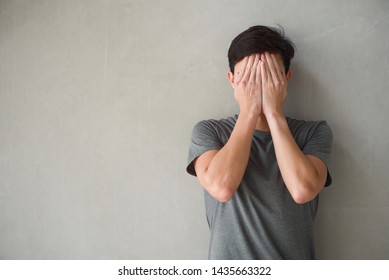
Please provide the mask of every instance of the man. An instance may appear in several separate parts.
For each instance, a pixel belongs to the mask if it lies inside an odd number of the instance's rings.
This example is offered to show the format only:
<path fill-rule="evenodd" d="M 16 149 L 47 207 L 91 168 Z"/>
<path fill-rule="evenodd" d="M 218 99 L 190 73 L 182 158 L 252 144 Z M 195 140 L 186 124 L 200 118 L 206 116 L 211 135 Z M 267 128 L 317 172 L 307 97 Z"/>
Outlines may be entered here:
<path fill-rule="evenodd" d="M 199 122 L 193 130 L 189 153 L 187 172 L 196 176 L 205 190 L 205 198 L 207 218 L 211 231 L 209 259 L 315 259 L 315 253 L 313 231 L 313 224 L 318 204 L 318 195 L 322 188 L 331 184 L 331 177 L 327 168 L 332 142 L 332 133 L 325 121 L 307 122 L 285 117 L 282 106 L 287 94 L 287 83 L 292 74 L 289 69 L 290 61 L 294 54 L 293 44 L 284 35 L 282 30 L 263 26 L 253 26 L 239 35 L 232 41 L 228 54 L 230 69 L 227 75 L 240 109 L 239 115 L 220 120 L 208 120 Z"/>

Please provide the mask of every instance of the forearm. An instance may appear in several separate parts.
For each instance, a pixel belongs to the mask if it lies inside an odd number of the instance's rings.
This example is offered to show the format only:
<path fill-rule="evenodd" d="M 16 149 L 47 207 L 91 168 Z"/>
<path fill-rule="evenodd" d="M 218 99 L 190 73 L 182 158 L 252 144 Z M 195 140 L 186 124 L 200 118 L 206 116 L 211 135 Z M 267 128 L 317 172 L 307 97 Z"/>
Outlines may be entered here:
<path fill-rule="evenodd" d="M 255 129 L 256 119 L 255 115 L 244 114 L 240 114 L 234 128 L 228 141 L 220 151 L 214 156 L 207 169 L 205 178 L 207 182 L 206 183 L 214 194 L 214 196 L 219 197 L 221 201 L 226 201 L 230 199 L 237 189 L 242 179 L 246 169 L 249 157 L 253 134 Z"/>
<path fill-rule="evenodd" d="M 297 203 L 304 203 L 313 199 L 321 189 L 320 183 L 317 171 L 314 166 L 307 157 L 300 149 L 296 143 L 291 133 L 284 115 L 282 114 L 271 114 L 267 119 L 270 129 L 274 145 L 277 160 L 283 180 L 291 195 Z"/>

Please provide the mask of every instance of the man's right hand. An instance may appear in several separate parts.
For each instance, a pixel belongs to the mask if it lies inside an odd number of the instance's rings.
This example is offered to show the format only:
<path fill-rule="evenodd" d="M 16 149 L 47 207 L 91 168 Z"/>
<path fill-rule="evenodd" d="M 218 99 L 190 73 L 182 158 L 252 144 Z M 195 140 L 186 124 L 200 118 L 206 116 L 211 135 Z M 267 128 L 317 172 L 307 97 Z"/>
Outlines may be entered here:
<path fill-rule="evenodd" d="M 261 114 L 262 110 L 262 87 L 260 58 L 260 54 L 254 54 L 246 57 L 235 65 L 235 73 L 233 82 L 234 94 L 235 98 L 239 104 L 240 110 L 240 114 L 248 114 L 252 116 L 257 117 Z"/>

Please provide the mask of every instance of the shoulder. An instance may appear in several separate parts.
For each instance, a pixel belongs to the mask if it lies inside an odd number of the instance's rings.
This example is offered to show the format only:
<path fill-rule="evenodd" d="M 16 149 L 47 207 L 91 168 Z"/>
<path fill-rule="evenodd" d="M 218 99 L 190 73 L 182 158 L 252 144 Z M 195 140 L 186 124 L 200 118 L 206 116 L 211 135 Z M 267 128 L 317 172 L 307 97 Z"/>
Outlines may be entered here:
<path fill-rule="evenodd" d="M 329 133 L 331 133 L 331 129 L 327 122 L 325 120 L 313 121 L 299 120 L 287 117 L 287 122 L 290 129 L 292 133 L 307 133 L 309 134 L 319 130 L 320 131 L 325 131 Z"/>
<path fill-rule="evenodd" d="M 303 144 L 313 139 L 322 140 L 322 141 L 332 143 L 333 134 L 331 128 L 325 120 L 316 121 L 312 121 L 298 120 L 288 117 L 287 119 L 288 125 L 293 136 L 299 144 Z"/>
<path fill-rule="evenodd" d="M 193 135 L 210 134 L 215 134 L 220 135 L 227 134 L 227 135 L 231 134 L 236 122 L 237 116 L 234 116 L 230 117 L 218 120 L 214 119 L 201 120 L 194 126 L 193 131 Z"/>

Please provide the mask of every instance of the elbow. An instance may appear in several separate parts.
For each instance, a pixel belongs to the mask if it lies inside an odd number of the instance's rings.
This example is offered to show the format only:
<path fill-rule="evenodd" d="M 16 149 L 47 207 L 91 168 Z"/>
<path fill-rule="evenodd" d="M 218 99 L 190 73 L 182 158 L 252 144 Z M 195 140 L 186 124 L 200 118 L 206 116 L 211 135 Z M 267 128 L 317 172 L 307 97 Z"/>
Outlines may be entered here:
<path fill-rule="evenodd" d="M 235 192 L 235 190 L 234 186 L 225 183 L 223 184 L 214 183 L 211 188 L 212 192 L 210 194 L 216 199 L 220 202 L 224 202 L 223 203 L 230 201 L 233 197 Z"/>
<path fill-rule="evenodd" d="M 293 194 L 292 193 L 292 197 L 295 203 L 298 204 L 304 204 L 312 200 L 314 198 L 312 198 L 306 194 L 301 192 Z"/>
<path fill-rule="evenodd" d="M 318 192 L 317 192 L 313 190 L 315 189 L 310 186 L 305 185 L 295 188 L 295 191 L 291 192 L 291 195 L 295 203 L 300 204 L 304 204 L 311 201 L 317 196 Z"/>
<path fill-rule="evenodd" d="M 237 188 L 233 182 L 227 178 L 211 178 L 208 176 L 203 176 L 199 177 L 200 182 L 204 189 L 214 198 L 220 202 L 227 202 L 231 200 L 232 199 Z"/>
<path fill-rule="evenodd" d="M 234 192 L 227 190 L 222 190 L 215 194 L 214 198 L 221 202 L 225 203 L 231 200 L 234 194 Z"/>

